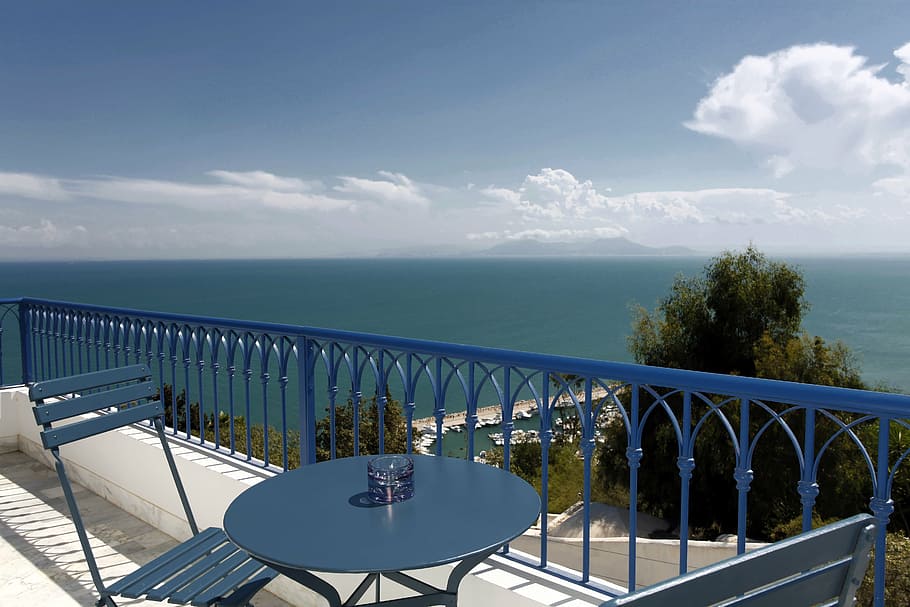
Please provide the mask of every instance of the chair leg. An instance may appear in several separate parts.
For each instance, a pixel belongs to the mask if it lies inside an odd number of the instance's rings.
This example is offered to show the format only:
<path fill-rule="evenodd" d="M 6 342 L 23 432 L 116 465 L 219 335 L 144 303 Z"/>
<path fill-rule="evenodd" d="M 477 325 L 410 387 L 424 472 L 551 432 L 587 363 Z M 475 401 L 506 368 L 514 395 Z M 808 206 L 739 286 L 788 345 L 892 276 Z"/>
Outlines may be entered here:
<path fill-rule="evenodd" d="M 100 598 L 96 603 L 96 607 L 118 607 L 114 601 L 111 596 L 107 595 Z"/>

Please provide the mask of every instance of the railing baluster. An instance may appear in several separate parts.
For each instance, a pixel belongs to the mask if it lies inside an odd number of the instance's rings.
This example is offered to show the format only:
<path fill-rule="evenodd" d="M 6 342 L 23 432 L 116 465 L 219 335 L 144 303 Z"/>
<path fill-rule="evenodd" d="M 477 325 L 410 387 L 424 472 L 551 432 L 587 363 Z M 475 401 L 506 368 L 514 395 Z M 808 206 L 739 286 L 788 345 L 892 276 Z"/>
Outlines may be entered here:
<path fill-rule="evenodd" d="M 679 446 L 680 454 L 676 461 L 681 481 L 679 539 L 679 571 L 681 575 L 687 571 L 688 553 L 689 509 L 689 499 L 690 483 L 695 463 L 692 453 L 691 439 L 692 421 L 692 413 L 691 392 L 685 391 L 683 398 L 682 441 Z"/>
<path fill-rule="evenodd" d="M 753 472 L 748 464 L 748 455 L 750 444 L 750 431 L 749 398 L 740 396 L 739 454 L 737 460 L 737 467 L 734 472 L 734 478 L 736 482 L 738 502 L 737 511 L 737 553 L 742 555 L 745 551 L 748 504 L 748 495 L 753 477 Z"/>
<path fill-rule="evenodd" d="M 20 352 L 22 371 L 22 383 L 28 385 L 34 380 L 34 370 L 32 332 L 32 307 L 28 304 L 20 302 L 18 305 L 19 327 Z"/>
<path fill-rule="evenodd" d="M 234 384 L 236 369 L 235 365 L 229 363 L 228 370 L 228 383 L 229 433 L 229 452 L 232 454 L 236 453 L 235 432 L 235 407 Z"/>
<path fill-rule="evenodd" d="M 445 384 L 442 371 L 443 358 L 440 356 L 435 357 L 435 366 L 436 384 L 434 392 L 434 414 L 436 429 L 436 451 L 435 455 L 442 456 L 442 450 L 443 434 L 442 429 L 446 411 L 445 404 Z"/>
<path fill-rule="evenodd" d="M 404 411 L 406 422 L 406 453 L 411 455 L 413 442 L 413 419 L 416 408 L 414 392 L 415 380 L 413 374 L 413 354 L 408 353 L 406 359 L 406 367 L 405 400 Z"/>
<path fill-rule="evenodd" d="M 251 428 L 252 424 L 251 413 L 251 381 L 253 373 L 252 369 L 248 367 L 246 362 L 243 370 L 244 380 L 245 404 L 245 425 L 246 431 L 245 435 L 246 447 L 246 460 L 249 461 L 252 459 L 252 437 Z"/>
<path fill-rule="evenodd" d="M 385 454 L 385 430 L 384 423 L 385 415 L 387 380 L 385 374 L 384 351 L 380 349 L 378 355 L 378 359 L 377 363 L 378 373 L 376 389 L 377 425 L 377 449 L 379 454 Z"/>
<path fill-rule="evenodd" d="M 593 398 L 592 381 L 590 377 L 585 377 L 585 397 L 584 418 L 582 422 L 581 449 L 583 457 L 584 474 L 583 479 L 583 511 L 584 517 L 583 536 L 582 571 L 581 582 L 588 582 L 590 578 L 591 536 L 591 466 L 595 443 L 593 424 L 593 417 L 592 402 Z"/>
<path fill-rule="evenodd" d="M 478 421 L 477 408 L 475 369 L 475 364 L 473 361 L 469 363 L 468 378 L 468 392 L 469 396 L 466 405 L 466 415 L 467 449 L 467 455 L 472 461 L 476 458 L 475 439 L 476 426 Z"/>
<path fill-rule="evenodd" d="M 874 599 L 873 603 L 875 607 L 884 607 L 885 601 L 884 593 L 886 581 L 885 574 L 886 535 L 890 517 L 894 510 L 894 506 L 890 496 L 889 475 L 889 460 L 890 428 L 891 418 L 882 416 L 878 421 L 878 439 L 875 492 L 870 504 L 870 509 L 875 517 L 877 527 L 874 549 Z"/>
<path fill-rule="evenodd" d="M 213 348 L 211 367 L 212 388 L 213 400 L 213 415 L 214 437 L 214 442 L 216 450 L 221 448 L 220 423 L 220 418 L 219 385 L 218 381 L 220 366 L 217 357 L 217 351 Z"/>
<path fill-rule="evenodd" d="M 636 587 L 637 543 L 638 486 L 638 475 L 643 452 L 641 448 L 640 407 L 640 386 L 636 383 L 630 384 L 631 402 L 629 440 L 626 454 L 629 467 L 630 480 L 629 485 L 630 503 L 629 522 L 629 538 L 628 589 L 631 593 Z"/>
<path fill-rule="evenodd" d="M 542 373 L 541 400 L 538 406 L 539 418 L 539 435 L 541 443 L 541 510 L 540 527 L 541 531 L 540 554 L 540 567 L 546 567 L 548 562 L 547 550 L 549 499 L 549 450 L 553 435 L 549 395 L 551 372 Z"/>
<path fill-rule="evenodd" d="M 819 492 L 819 488 L 813 476 L 813 471 L 815 459 L 815 429 L 816 423 L 815 410 L 808 408 L 805 412 L 805 431 L 803 447 L 803 468 L 798 486 L 798 492 L 801 498 L 802 508 L 802 531 L 808 531 L 812 529 L 812 513 L 815 503 L 815 499 Z"/>
<path fill-rule="evenodd" d="M 315 433 L 316 421 L 315 398 L 315 376 L 316 354 L 311 340 L 301 336 L 296 341 L 298 359 L 299 397 L 300 451 L 301 466 L 316 463 L 316 437 Z"/>

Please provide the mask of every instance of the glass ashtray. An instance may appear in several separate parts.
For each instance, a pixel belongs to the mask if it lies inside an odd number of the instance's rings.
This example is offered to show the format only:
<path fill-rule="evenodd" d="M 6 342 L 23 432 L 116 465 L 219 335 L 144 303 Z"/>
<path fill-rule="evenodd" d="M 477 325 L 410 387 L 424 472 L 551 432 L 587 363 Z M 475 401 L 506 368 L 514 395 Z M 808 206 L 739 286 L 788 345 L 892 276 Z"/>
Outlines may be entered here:
<path fill-rule="evenodd" d="M 370 459 L 367 464 L 368 484 L 368 495 L 371 502 L 379 504 L 387 504 L 404 501 L 412 497 L 414 493 L 413 476 L 414 465 L 412 458 L 402 455 L 382 455 Z"/>

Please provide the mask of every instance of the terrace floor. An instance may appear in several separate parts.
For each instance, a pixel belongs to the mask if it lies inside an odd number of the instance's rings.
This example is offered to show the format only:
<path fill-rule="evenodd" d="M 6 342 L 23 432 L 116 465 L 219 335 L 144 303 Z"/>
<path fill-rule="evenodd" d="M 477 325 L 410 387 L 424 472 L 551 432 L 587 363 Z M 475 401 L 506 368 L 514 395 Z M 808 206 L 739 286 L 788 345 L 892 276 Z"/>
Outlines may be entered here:
<path fill-rule="evenodd" d="M 64 496 L 55 473 L 40 462 L 21 452 L 0 453 L 0 605 L 90 606 L 95 604 L 97 595 L 74 528 L 69 518 Z M 175 545 L 176 540 L 124 511 L 78 484 L 73 485 L 102 575 L 108 581 L 120 577 Z M 462 583 L 459 603 L 489 607 L 509 606 L 524 607 L 592 607 L 602 601 L 574 586 L 541 580 L 530 570 L 494 556 L 477 567 Z M 253 603 L 258 607 L 290 607 L 287 603 L 266 590 L 256 595 Z M 127 606 L 162 604 L 146 601 L 117 598 L 118 605 Z"/>
<path fill-rule="evenodd" d="M 64 496 L 55 473 L 39 462 L 20 452 L 0 454 L 0 605 L 93 605 L 98 598 L 74 528 L 68 516 Z M 73 485 L 102 575 L 106 579 L 118 578 L 175 545 L 176 540 L 112 505 L 102 498 L 78 485 Z M 281 607 L 289 604 L 266 592 L 261 592 L 255 599 L 256 607 Z M 120 605 L 161 605 L 157 603 L 139 600 L 117 599 Z"/>

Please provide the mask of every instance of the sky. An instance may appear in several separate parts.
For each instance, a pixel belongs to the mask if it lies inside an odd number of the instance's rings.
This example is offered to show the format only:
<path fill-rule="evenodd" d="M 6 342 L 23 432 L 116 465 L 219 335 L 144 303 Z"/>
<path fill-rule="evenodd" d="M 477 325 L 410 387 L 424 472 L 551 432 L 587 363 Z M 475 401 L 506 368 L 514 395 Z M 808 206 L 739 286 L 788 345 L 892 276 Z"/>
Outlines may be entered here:
<path fill-rule="evenodd" d="M 634 1 L 292 2 L 30 2 L 5 3 L 0 28 L 0 260 L 61 259 L 336 257 L 475 251 L 518 239 L 565 242 L 620 236 L 650 246 L 679 245 L 710 253 L 753 245 L 772 254 L 910 253 L 910 2 L 882 0 L 667 2 Z"/>

